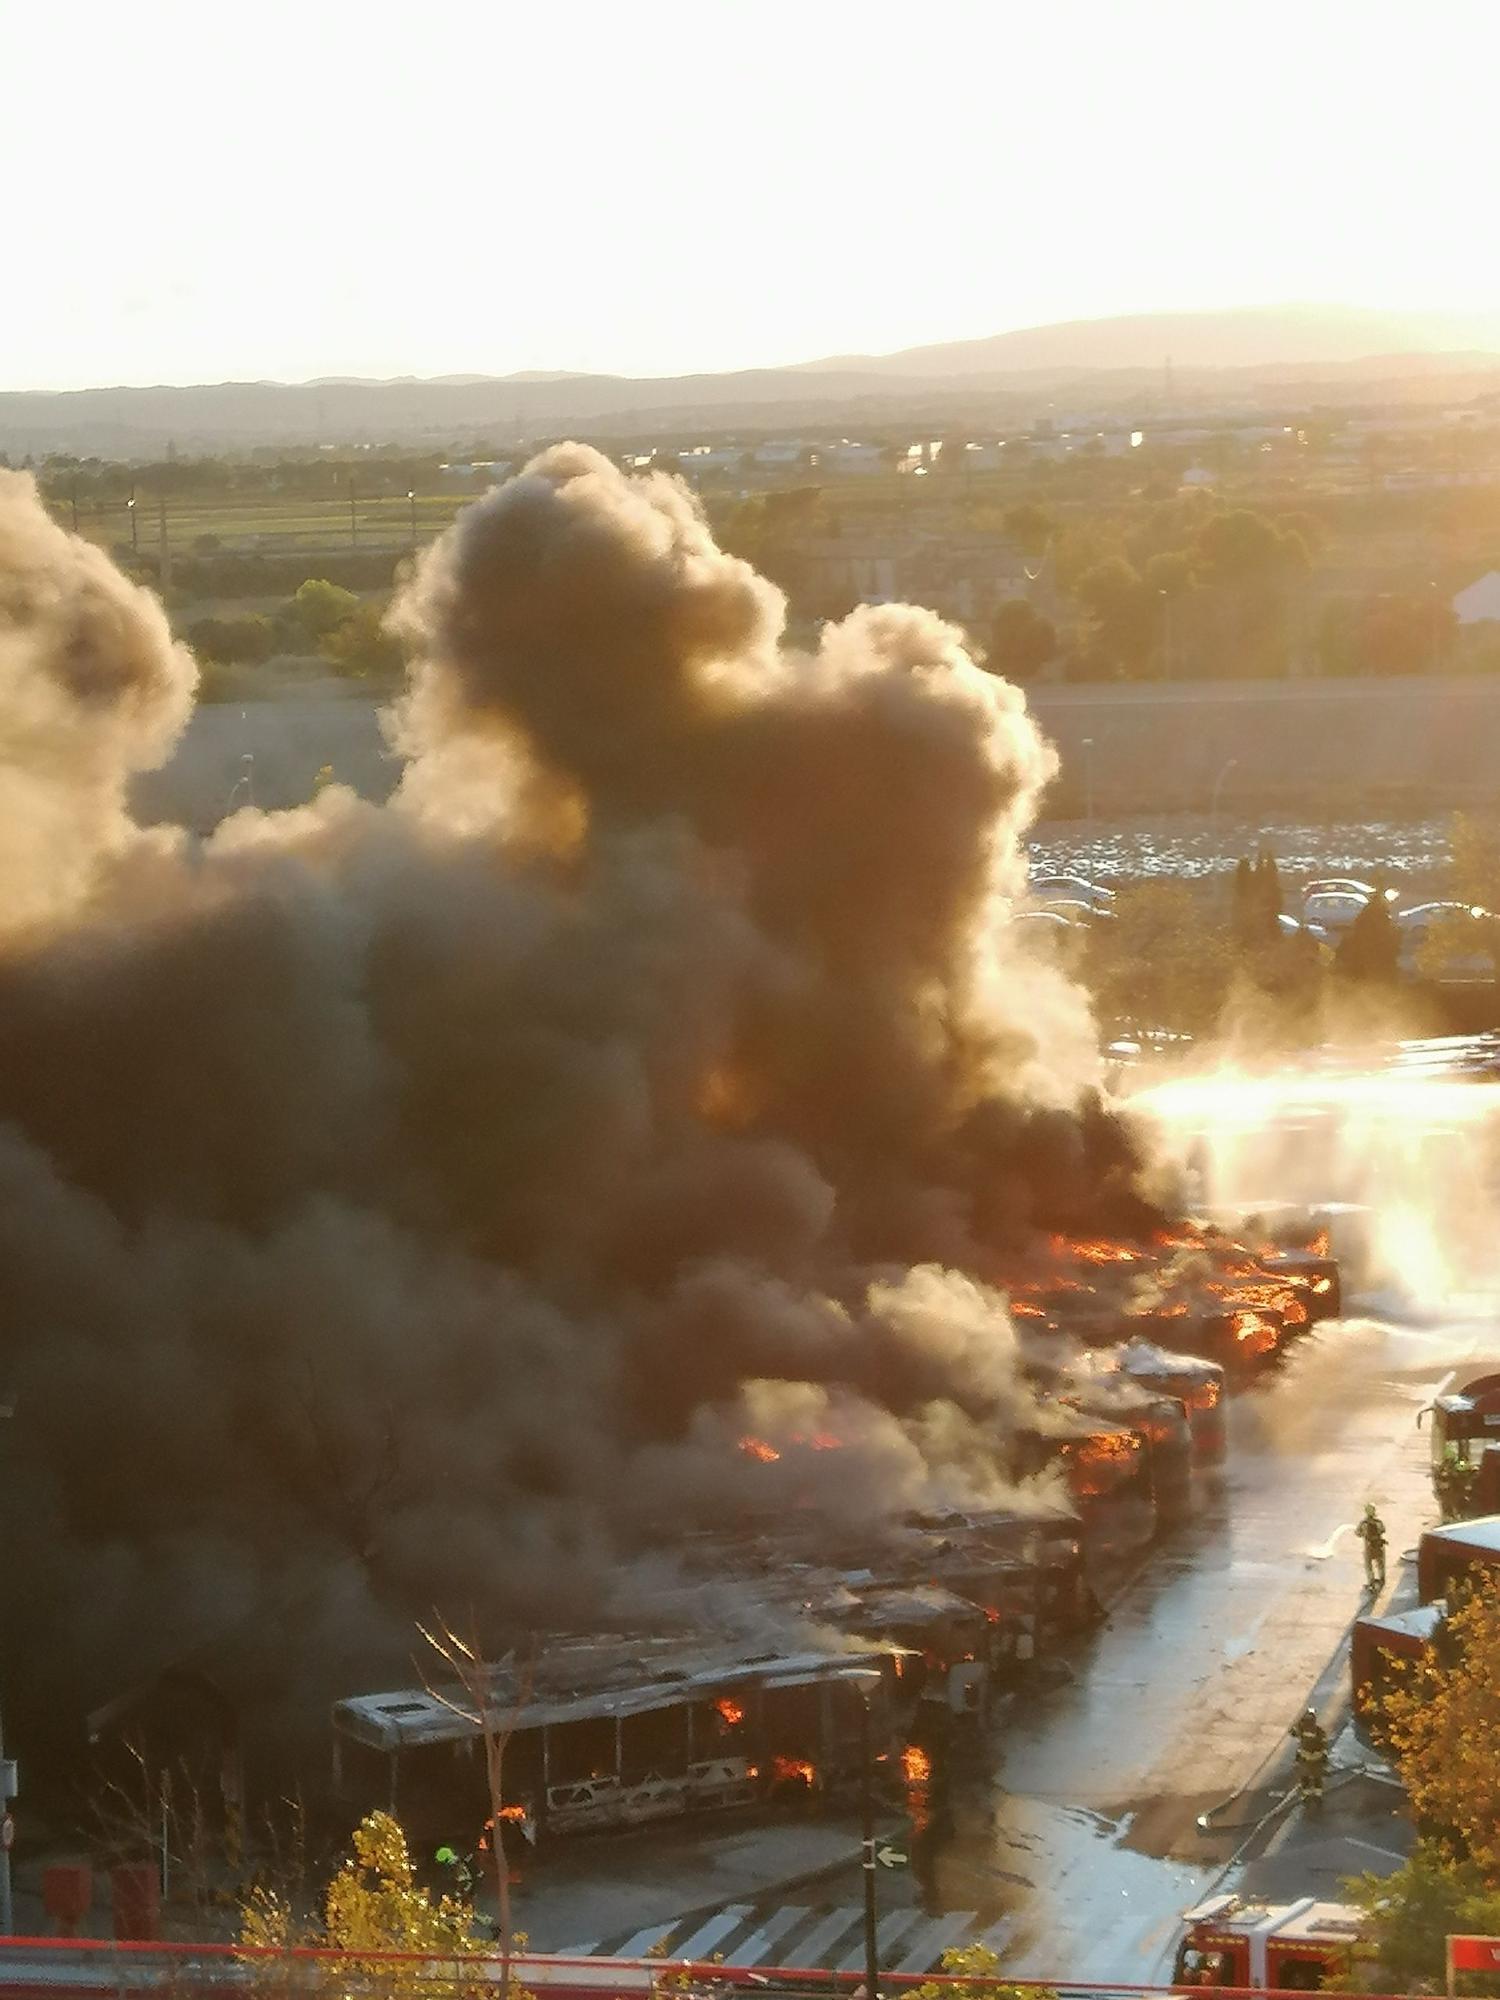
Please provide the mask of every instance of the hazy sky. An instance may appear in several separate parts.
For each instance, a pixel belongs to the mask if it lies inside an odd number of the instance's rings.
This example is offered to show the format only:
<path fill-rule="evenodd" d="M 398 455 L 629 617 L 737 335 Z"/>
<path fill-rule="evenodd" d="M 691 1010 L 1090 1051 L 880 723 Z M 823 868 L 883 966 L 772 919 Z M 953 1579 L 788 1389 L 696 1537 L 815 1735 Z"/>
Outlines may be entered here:
<path fill-rule="evenodd" d="M 1500 13 L 1484 4 L 1243 0 L 794 0 L 461 0 L 70 1 L 50 7 L 0 0 L 1 387 L 555 368 L 662 374 L 875 350 L 1113 312 L 1314 299 L 1398 307 L 1500 304 L 1491 222 L 1500 140 L 1493 106 Z"/>

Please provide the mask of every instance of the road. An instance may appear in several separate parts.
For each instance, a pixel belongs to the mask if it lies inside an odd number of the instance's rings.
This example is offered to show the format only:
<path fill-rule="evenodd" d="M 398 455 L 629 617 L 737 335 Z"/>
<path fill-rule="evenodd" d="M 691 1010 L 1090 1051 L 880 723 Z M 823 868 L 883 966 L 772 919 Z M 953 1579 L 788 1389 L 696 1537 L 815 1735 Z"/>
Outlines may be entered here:
<path fill-rule="evenodd" d="M 1468 1358 L 1500 1353 L 1500 1325 L 1390 1326 L 1354 1320 L 1319 1332 L 1272 1387 L 1243 1398 L 1232 1409 L 1230 1458 L 1194 1514 L 1118 1589 L 1107 1624 L 1075 1665 L 1072 1680 L 1003 1718 L 993 1740 L 995 1779 L 974 1784 L 955 1810 L 955 1832 L 937 1863 L 937 1891 L 944 1906 L 1002 1908 L 1010 1918 L 1005 1965 L 1016 1974 L 1147 1981 L 1168 1971 L 1178 1914 L 1217 1877 L 1239 1834 L 1200 1835 L 1194 1816 L 1263 1779 L 1287 1748 L 1287 1734 L 1362 1603 L 1362 1557 L 1351 1526 L 1369 1498 L 1388 1522 L 1393 1557 L 1411 1547 L 1432 1513 L 1425 1435 L 1415 1418 L 1441 1381 Z M 1232 1805 L 1220 1817 L 1230 1830 L 1242 1816 Z"/>

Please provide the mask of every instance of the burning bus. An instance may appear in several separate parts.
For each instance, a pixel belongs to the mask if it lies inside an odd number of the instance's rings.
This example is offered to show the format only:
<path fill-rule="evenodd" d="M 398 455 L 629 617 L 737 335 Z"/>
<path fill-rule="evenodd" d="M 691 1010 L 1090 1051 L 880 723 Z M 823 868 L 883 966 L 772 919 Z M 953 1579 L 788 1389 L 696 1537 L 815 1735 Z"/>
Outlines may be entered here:
<path fill-rule="evenodd" d="M 1133 1379 L 1178 1402 L 1185 1411 L 1193 1463 L 1211 1463 L 1223 1457 L 1227 1442 L 1225 1419 L 1225 1371 L 1221 1364 L 1200 1357 L 1172 1352 L 1135 1337 L 1118 1350 L 1119 1368 Z"/>
<path fill-rule="evenodd" d="M 554 1638 L 531 1668 L 510 1658 L 488 1670 L 493 1725 L 508 1732 L 504 1769 L 509 1801 L 539 1839 L 593 1829 L 618 1828 L 759 1803 L 783 1803 L 856 1783 L 862 1769 L 862 1703 L 869 1698 L 872 1741 L 882 1750 L 892 1743 L 892 1691 L 897 1684 L 895 1651 L 888 1648 L 755 1652 L 685 1637 Z M 490 1814 L 481 1719 L 475 1701 L 462 1690 L 416 1688 L 340 1700 L 332 1711 L 336 1792 L 363 1810 L 380 1802 L 421 1833 L 443 1834 L 459 1823 L 485 1824 Z"/>

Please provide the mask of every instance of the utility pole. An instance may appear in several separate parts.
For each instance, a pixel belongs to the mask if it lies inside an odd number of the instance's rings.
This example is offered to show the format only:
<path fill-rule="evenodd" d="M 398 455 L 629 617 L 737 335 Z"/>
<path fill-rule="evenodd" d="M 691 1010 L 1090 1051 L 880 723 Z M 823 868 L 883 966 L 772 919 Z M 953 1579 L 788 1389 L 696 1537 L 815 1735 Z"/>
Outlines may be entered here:
<path fill-rule="evenodd" d="M 348 477 L 348 493 L 350 524 L 351 548 L 357 547 L 357 525 L 355 476 L 351 473 Z"/>
<path fill-rule="evenodd" d="M 10 1854 L 12 1826 L 9 1807 L 18 1790 L 15 1764 L 4 1755 L 3 1722 L 0 1722 L 0 1936 L 14 1935 L 14 1920 Z M 10 1418 L 14 1405 L 14 1398 L 0 1402 L 0 1418 Z"/>
<path fill-rule="evenodd" d="M 878 1964 L 876 1889 L 875 1871 L 877 1866 L 874 1824 L 873 1771 L 873 1747 L 870 1686 L 866 1683 L 860 1689 L 861 1725 L 861 1794 L 865 1969 L 866 2000 L 878 2000 Z"/>
<path fill-rule="evenodd" d="M 417 518 L 415 489 L 409 489 L 407 496 L 410 512 L 410 536 L 412 549 L 414 553 L 417 545 Z"/>
<path fill-rule="evenodd" d="M 1161 589 L 1158 593 L 1162 601 L 1163 613 L 1163 679 L 1173 679 L 1171 596 L 1167 590 Z"/>
<path fill-rule="evenodd" d="M 14 1762 L 7 1760 L 4 1753 L 3 1724 L 0 1724 L 0 1935 L 9 1936 L 14 1934 L 14 1921 L 10 1853 L 10 1804 L 17 1790 Z"/>
<path fill-rule="evenodd" d="M 170 587 L 171 579 L 171 560 L 168 527 L 166 493 L 164 486 L 159 492 L 158 517 L 160 560 L 159 589 L 164 596 Z"/>
<path fill-rule="evenodd" d="M 132 553 L 138 553 L 138 520 L 136 495 L 133 485 L 126 505 L 130 518 Z"/>
<path fill-rule="evenodd" d="M 854 1687 L 860 1703 L 861 1811 L 861 1860 L 863 1891 L 865 1966 L 864 2000 L 879 2000 L 876 1880 L 877 1857 L 874 1824 L 874 1758 L 872 1704 L 874 1693 L 881 1683 L 878 1670 L 857 1669 L 840 1676 Z"/>

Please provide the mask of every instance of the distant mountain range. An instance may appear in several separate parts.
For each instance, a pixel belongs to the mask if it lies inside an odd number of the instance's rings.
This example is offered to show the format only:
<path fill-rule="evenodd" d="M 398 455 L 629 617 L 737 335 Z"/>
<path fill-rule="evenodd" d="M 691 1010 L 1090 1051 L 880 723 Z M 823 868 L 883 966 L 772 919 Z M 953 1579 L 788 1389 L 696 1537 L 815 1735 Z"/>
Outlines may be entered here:
<path fill-rule="evenodd" d="M 1166 363 L 1191 369 L 1253 369 L 1357 364 L 1390 357 L 1440 353 L 1500 353 L 1500 311 L 1491 314 L 1395 313 L 1343 306 L 1291 305 L 1206 312 L 1149 314 L 1062 323 L 970 340 L 907 349 L 889 356 L 838 358 L 799 365 L 803 371 L 858 371 L 904 376 L 1015 374 L 1035 370 L 1161 369 Z"/>
<path fill-rule="evenodd" d="M 710 430 L 913 424 L 1020 425 L 1060 399 L 1151 417 L 1165 408 L 1255 409 L 1291 399 L 1335 403 L 1456 393 L 1500 381 L 1500 314 L 1390 313 L 1349 307 L 1294 305 L 1212 312 L 1151 314 L 1064 323 L 875 356 L 841 356 L 784 367 L 688 376 L 641 378 L 529 371 L 504 377 L 468 375 L 376 381 L 341 377 L 296 384 L 261 382 L 50 392 L 0 392 L 0 448 L 16 456 L 59 450 L 126 457 L 159 456 L 171 441 L 179 453 L 260 444 L 402 443 L 458 448 L 484 440 L 498 446 L 578 428 L 622 438 Z"/>

